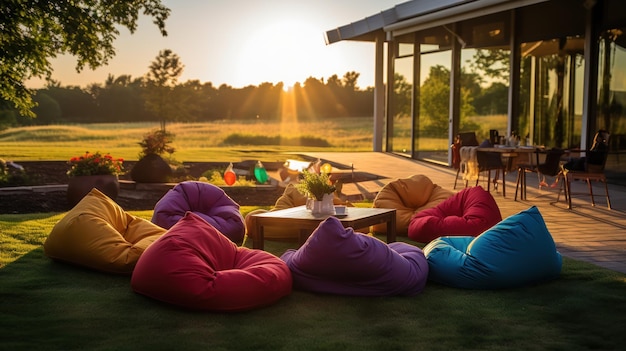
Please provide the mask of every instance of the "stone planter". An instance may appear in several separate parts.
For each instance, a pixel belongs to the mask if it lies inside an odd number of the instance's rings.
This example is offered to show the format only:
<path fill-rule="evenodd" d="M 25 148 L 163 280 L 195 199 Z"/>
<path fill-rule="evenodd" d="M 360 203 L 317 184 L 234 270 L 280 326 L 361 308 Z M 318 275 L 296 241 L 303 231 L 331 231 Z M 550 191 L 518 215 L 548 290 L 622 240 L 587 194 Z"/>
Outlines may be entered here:
<path fill-rule="evenodd" d="M 161 156 L 154 154 L 149 154 L 140 159 L 133 167 L 130 172 L 131 178 L 134 181 L 138 183 L 166 183 L 172 174 L 172 170 L 170 166 Z"/>
<path fill-rule="evenodd" d="M 116 199 L 119 193 L 119 181 L 117 175 L 93 175 L 89 176 L 78 176 L 69 178 L 67 190 L 67 196 L 68 204 L 73 207 L 86 195 L 94 188 L 96 188 L 109 197 L 114 200 Z"/>

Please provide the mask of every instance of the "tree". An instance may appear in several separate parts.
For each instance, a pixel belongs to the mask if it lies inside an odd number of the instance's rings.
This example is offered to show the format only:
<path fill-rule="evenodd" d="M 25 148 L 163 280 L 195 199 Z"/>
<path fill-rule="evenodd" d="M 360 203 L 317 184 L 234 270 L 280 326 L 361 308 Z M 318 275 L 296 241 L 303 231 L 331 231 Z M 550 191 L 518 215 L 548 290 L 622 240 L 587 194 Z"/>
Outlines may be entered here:
<path fill-rule="evenodd" d="M 76 70 L 80 72 L 86 66 L 92 69 L 105 65 L 115 54 L 113 43 L 119 34 L 119 26 L 125 26 L 132 34 L 136 30 L 140 10 L 145 15 L 153 17 L 153 22 L 157 25 L 163 36 L 167 35 L 165 28 L 165 22 L 171 11 L 162 4 L 160 0 L 130 0 L 124 1 L 90 0 L 61 1 L 51 0 L 4 0 L 0 10 L 0 29 L 3 33 L 0 37 L 0 97 L 10 102 L 23 115 L 34 117 L 34 113 L 30 109 L 35 106 L 32 98 L 33 92 L 25 86 L 25 82 L 32 78 L 50 78 L 53 70 L 50 59 L 63 54 L 70 54 L 77 58 Z"/>
<path fill-rule="evenodd" d="M 450 73 L 448 69 L 440 65 L 435 65 L 430 68 L 429 74 L 421 87 L 420 116 L 424 121 L 424 130 L 431 135 L 440 135 L 448 129 L 449 119 Z M 479 75 L 462 72 L 461 77 L 462 84 L 461 88 L 460 125 L 461 129 L 469 130 L 477 128 L 467 117 L 475 113 L 473 105 L 472 92 L 477 89 L 478 85 L 476 81 Z"/>
<path fill-rule="evenodd" d="M 159 52 L 159 54 L 149 67 L 150 70 L 146 76 L 146 86 L 145 97 L 147 109 L 154 112 L 159 118 L 162 131 L 165 131 L 165 124 L 168 119 L 175 120 L 177 114 L 181 107 L 180 101 L 174 98 L 173 90 L 176 86 L 178 78 L 182 73 L 184 67 L 181 62 L 179 56 L 175 54 L 172 50 L 166 49 Z"/>
<path fill-rule="evenodd" d="M 471 67 L 476 70 L 483 72 L 487 76 L 492 78 L 500 82 L 508 82 L 509 78 L 510 55 L 508 50 L 498 49 L 477 49 L 474 55 Z"/>

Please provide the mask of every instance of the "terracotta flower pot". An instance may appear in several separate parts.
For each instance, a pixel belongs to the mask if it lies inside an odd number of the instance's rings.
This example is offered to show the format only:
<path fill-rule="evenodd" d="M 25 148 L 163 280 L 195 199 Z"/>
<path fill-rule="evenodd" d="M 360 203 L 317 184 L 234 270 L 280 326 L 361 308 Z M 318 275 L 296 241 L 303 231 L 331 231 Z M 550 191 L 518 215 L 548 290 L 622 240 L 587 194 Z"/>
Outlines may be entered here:
<path fill-rule="evenodd" d="M 74 206 L 86 195 L 94 188 L 96 188 L 109 197 L 114 200 L 116 199 L 119 193 L 119 181 L 117 175 L 91 175 L 89 176 L 80 176 L 72 177 L 69 179 L 67 191 L 67 199 L 70 206 Z"/>

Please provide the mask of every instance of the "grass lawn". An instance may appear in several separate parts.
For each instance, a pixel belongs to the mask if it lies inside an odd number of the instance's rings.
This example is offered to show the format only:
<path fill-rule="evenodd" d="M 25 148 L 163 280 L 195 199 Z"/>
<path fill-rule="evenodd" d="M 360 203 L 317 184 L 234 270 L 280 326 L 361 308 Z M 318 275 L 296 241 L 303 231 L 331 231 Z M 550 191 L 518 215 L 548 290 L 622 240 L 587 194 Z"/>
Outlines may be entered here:
<path fill-rule="evenodd" d="M 561 278 L 544 284 L 513 289 L 489 291 L 460 290 L 431 283 L 418 296 L 369 298 L 315 294 L 297 291 L 272 306 L 247 312 L 228 314 L 190 311 L 167 305 L 134 293 L 131 289 L 129 276 L 110 275 L 52 261 L 44 255 L 42 245 L 55 223 L 63 217 L 62 212 L 22 215 L 0 215 L 0 350 L 11 350 L 316 350 L 450 350 L 463 349 L 486 350 L 553 350 L 622 349 L 626 343 L 626 275 L 565 258 Z M 294 244 L 266 241 L 265 249 L 279 256 Z M 150 219 L 151 210 L 132 213 Z M 254 208 L 242 206 L 242 212 L 246 213 Z"/>

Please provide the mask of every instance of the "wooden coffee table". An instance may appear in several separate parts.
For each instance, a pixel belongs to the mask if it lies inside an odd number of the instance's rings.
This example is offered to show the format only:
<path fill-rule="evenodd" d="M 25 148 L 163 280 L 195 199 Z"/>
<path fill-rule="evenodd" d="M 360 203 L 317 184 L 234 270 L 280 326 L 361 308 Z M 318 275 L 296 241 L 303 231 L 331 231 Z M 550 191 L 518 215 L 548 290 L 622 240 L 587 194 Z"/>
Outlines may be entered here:
<path fill-rule="evenodd" d="M 300 244 L 304 243 L 318 225 L 323 221 L 333 215 L 314 215 L 307 210 L 305 206 L 301 206 L 292 208 L 253 215 L 252 222 L 254 226 L 256 233 L 253 240 L 253 248 L 258 249 L 264 249 L 264 227 L 269 226 L 276 226 L 293 228 L 295 231 L 299 231 L 299 238 Z M 387 223 L 387 242 L 390 243 L 396 240 L 396 209 L 372 208 L 367 208 L 347 207 L 345 216 L 334 216 L 341 222 L 344 227 L 361 228 L 383 223 Z"/>

